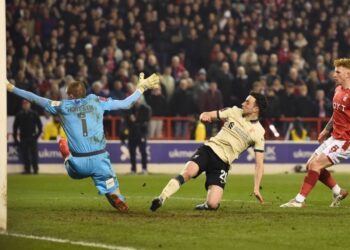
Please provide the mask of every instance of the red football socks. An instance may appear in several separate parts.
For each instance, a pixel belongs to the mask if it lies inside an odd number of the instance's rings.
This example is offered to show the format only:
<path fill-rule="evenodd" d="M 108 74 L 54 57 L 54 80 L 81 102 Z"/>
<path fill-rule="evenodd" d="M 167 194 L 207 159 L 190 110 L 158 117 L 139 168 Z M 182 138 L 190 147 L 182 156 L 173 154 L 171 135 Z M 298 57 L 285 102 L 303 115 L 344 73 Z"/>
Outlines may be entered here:
<path fill-rule="evenodd" d="M 319 177 L 319 181 L 320 181 L 324 184 L 331 189 L 336 185 L 336 181 L 335 180 L 331 175 L 329 171 L 325 169 L 324 169 L 322 170 L 321 171 Z"/>
<path fill-rule="evenodd" d="M 302 196 L 307 197 L 307 196 L 311 191 L 317 182 L 319 178 L 320 174 L 317 172 L 312 170 L 308 170 L 308 174 L 307 175 L 304 179 L 304 182 L 301 188 L 300 193 Z"/>
<path fill-rule="evenodd" d="M 65 138 L 61 138 L 58 143 L 59 145 L 59 149 L 63 158 L 66 159 L 70 154 L 70 153 L 67 141 Z"/>

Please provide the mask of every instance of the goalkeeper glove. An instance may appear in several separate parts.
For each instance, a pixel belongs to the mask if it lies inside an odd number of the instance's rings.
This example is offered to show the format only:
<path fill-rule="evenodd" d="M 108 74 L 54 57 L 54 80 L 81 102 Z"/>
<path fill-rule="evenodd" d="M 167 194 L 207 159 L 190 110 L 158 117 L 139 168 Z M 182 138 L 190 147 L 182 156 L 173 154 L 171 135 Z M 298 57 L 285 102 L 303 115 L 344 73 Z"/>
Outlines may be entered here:
<path fill-rule="evenodd" d="M 159 84 L 160 80 L 158 75 L 154 74 L 145 79 L 144 78 L 144 73 L 140 73 L 139 80 L 137 87 L 138 90 L 142 93 L 147 90 L 149 89 L 153 89 L 159 87 Z"/>
<path fill-rule="evenodd" d="M 14 85 L 8 82 L 7 85 L 7 91 L 12 92 L 14 87 Z"/>

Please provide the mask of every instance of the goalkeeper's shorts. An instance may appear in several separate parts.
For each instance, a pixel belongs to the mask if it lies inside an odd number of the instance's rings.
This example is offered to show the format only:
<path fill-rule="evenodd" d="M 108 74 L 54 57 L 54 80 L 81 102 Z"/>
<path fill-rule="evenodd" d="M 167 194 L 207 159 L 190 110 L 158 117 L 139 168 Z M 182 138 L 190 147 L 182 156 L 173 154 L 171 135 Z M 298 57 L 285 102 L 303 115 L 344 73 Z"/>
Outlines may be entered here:
<path fill-rule="evenodd" d="M 119 187 L 119 183 L 116 177 L 114 170 L 112 169 L 108 151 L 103 153 L 96 155 L 84 157 L 75 157 L 71 155 L 66 159 L 65 163 L 65 167 L 69 176 L 74 179 L 81 179 L 91 177 L 94 182 L 96 187 L 101 195 L 113 192 Z"/>

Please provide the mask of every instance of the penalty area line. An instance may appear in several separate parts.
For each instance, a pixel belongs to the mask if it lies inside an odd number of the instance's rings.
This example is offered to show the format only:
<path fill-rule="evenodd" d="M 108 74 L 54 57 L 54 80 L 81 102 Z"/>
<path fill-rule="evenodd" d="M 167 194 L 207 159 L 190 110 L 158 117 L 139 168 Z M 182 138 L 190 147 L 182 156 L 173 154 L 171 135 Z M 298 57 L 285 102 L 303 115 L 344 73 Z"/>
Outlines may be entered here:
<path fill-rule="evenodd" d="M 8 233 L 4 232 L 6 233 L 0 233 L 0 235 L 4 235 L 14 237 L 30 239 L 38 240 L 47 241 L 64 244 L 78 245 L 83 246 L 95 248 L 105 249 L 114 250 L 136 250 L 136 248 L 129 247 L 117 246 L 99 243 L 80 241 L 74 241 L 66 239 L 55 238 L 51 237 L 41 236 L 30 235 L 14 233 Z"/>
<path fill-rule="evenodd" d="M 202 198 L 192 197 L 188 197 L 174 196 L 169 199 L 176 200 L 184 200 L 199 201 L 203 201 L 207 198 L 206 197 Z M 223 202 L 227 202 L 242 203 L 257 203 L 257 199 L 256 201 L 255 198 L 252 198 L 252 200 L 243 200 L 233 199 L 235 200 L 224 199 L 220 200 Z M 124 196 L 128 199 L 136 198 L 137 199 L 142 199 L 146 198 L 148 199 L 152 199 L 155 197 L 153 196 Z M 267 201 L 264 202 L 267 203 L 271 203 L 273 202 Z"/>

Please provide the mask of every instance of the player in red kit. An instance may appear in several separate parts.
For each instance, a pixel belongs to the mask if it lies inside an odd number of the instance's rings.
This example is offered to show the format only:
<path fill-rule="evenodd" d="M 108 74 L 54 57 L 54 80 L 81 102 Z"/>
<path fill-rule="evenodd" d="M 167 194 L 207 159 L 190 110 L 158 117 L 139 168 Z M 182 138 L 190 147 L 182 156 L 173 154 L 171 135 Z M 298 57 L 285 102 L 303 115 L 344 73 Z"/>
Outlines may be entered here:
<path fill-rule="evenodd" d="M 300 208 L 305 206 L 305 200 L 306 198 L 313 188 L 318 180 L 320 181 L 332 190 L 333 194 L 333 200 L 330 207 L 337 207 L 340 205 L 340 201 L 346 198 L 348 194 L 348 192 L 339 186 L 326 168 L 339 163 L 346 159 L 350 158 L 350 59 L 336 59 L 334 62 L 335 69 L 333 77 L 337 85 L 333 99 L 333 114 L 326 126 L 320 134 L 318 140 L 321 144 L 315 151 L 308 161 L 307 166 L 308 171 L 299 193 L 297 194 L 295 198 L 286 203 L 281 205 L 280 207 L 296 207 Z"/>

